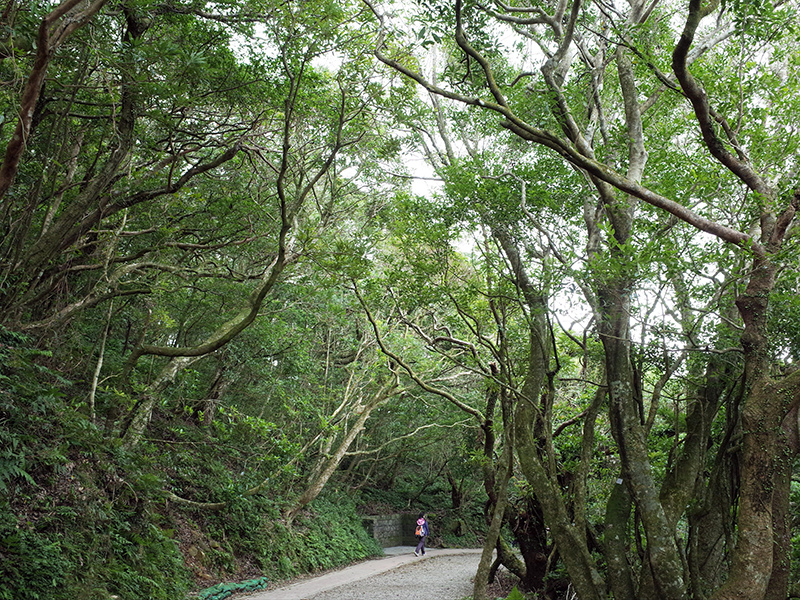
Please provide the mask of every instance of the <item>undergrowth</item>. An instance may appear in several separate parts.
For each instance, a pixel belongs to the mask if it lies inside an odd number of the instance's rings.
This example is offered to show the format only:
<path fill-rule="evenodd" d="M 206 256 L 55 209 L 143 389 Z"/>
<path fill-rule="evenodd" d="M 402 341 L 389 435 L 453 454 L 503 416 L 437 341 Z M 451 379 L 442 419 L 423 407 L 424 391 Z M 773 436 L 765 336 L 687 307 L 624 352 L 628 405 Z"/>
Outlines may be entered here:
<path fill-rule="evenodd" d="M 102 418 L 91 419 L 84 401 L 86 391 L 47 367 L 49 354 L 28 346 L 24 337 L 0 329 L 0 600 L 106 600 L 114 595 L 121 600 L 175 600 L 215 583 L 265 576 L 275 580 L 331 568 L 382 553 L 363 527 L 352 497 L 334 492 L 321 496 L 289 526 L 281 518 L 285 479 L 281 469 L 294 449 L 268 422 L 232 414 L 208 428 L 173 415 L 156 415 L 149 438 L 128 455 L 121 451 L 118 432 L 109 429 Z M 165 490 L 198 502 L 226 502 L 221 511 L 189 507 L 167 501 Z M 242 492 L 260 482 L 267 482 L 262 493 L 243 498 Z"/>

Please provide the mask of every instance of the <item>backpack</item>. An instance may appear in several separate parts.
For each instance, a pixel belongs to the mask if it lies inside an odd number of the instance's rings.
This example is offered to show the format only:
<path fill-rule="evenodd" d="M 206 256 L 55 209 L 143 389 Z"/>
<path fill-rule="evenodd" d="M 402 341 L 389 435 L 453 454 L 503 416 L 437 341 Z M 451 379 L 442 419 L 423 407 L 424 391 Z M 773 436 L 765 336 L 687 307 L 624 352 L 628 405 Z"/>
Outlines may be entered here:
<path fill-rule="evenodd" d="M 424 536 L 424 525 L 417 525 L 415 532 L 415 536 L 420 537 Z"/>

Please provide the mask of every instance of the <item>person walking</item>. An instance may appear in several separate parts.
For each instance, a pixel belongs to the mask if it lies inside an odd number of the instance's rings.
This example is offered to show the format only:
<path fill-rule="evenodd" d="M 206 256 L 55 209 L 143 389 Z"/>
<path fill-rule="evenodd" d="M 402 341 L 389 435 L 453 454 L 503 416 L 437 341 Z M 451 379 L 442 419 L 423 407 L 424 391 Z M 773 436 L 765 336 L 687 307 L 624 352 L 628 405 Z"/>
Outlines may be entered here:
<path fill-rule="evenodd" d="M 429 534 L 429 528 L 427 520 L 424 513 L 419 513 L 416 523 L 415 535 L 418 541 L 417 547 L 414 552 L 415 556 L 425 555 L 425 542 L 426 538 Z"/>

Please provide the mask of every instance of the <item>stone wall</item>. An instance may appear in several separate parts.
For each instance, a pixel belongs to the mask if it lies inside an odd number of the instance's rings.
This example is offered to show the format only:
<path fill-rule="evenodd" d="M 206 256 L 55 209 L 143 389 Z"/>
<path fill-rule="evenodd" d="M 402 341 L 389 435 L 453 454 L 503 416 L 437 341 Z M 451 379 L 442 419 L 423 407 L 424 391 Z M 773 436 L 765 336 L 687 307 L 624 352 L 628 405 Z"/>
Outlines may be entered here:
<path fill-rule="evenodd" d="M 362 517 L 364 525 L 369 534 L 376 539 L 382 547 L 405 546 L 416 546 L 416 540 L 414 533 L 416 517 L 412 514 L 389 514 L 391 515 L 368 516 Z"/>

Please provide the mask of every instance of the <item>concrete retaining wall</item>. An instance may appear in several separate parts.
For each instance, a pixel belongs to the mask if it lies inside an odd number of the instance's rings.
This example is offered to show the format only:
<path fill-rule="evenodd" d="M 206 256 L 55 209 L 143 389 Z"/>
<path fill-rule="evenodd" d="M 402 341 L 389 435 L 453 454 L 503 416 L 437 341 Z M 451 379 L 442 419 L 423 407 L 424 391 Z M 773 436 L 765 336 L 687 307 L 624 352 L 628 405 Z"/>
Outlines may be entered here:
<path fill-rule="evenodd" d="M 417 542 L 414 533 L 416 518 L 413 514 L 389 514 L 391 515 L 368 516 L 362 517 L 365 528 L 378 542 L 383 547 L 404 546 L 415 546 Z"/>

